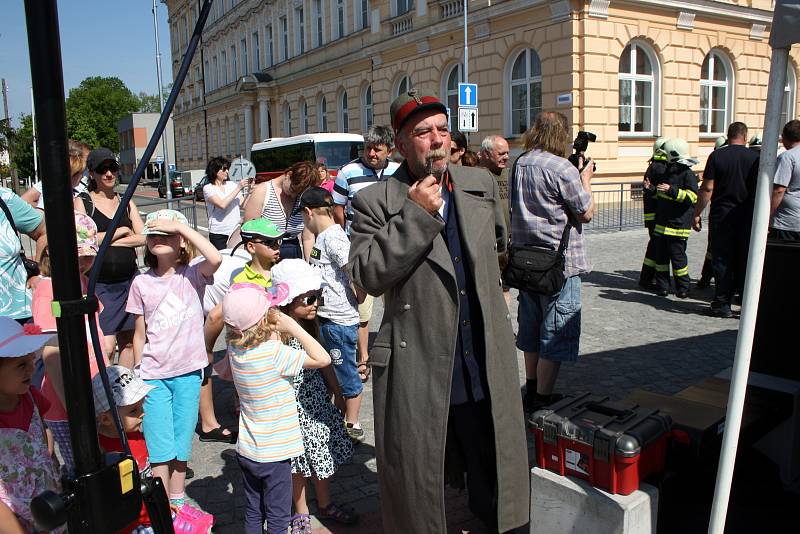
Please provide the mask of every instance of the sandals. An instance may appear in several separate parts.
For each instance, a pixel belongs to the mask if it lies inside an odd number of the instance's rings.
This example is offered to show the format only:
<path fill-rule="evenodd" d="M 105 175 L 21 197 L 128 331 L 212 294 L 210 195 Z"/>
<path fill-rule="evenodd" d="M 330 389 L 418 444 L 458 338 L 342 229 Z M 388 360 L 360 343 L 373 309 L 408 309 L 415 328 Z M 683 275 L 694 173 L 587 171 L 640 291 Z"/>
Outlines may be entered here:
<path fill-rule="evenodd" d="M 223 427 L 218 427 L 207 432 L 202 431 L 202 427 L 198 426 L 197 433 L 201 442 L 217 442 L 235 444 L 238 437 L 238 432 L 233 430 L 228 429 L 230 433 L 225 435 Z"/>
<path fill-rule="evenodd" d="M 310 515 L 306 514 L 295 514 L 291 519 L 290 525 L 291 531 L 290 529 L 291 534 L 313 534 Z"/>
<path fill-rule="evenodd" d="M 360 377 L 362 383 L 366 383 L 369 379 L 371 371 L 371 369 L 366 361 L 358 363 L 358 373 Z"/>
<path fill-rule="evenodd" d="M 346 525 L 352 525 L 358 522 L 359 518 L 358 514 L 351 510 L 339 506 L 332 502 L 327 507 L 319 508 L 316 515 L 320 520 L 325 519 L 331 520 Z"/>

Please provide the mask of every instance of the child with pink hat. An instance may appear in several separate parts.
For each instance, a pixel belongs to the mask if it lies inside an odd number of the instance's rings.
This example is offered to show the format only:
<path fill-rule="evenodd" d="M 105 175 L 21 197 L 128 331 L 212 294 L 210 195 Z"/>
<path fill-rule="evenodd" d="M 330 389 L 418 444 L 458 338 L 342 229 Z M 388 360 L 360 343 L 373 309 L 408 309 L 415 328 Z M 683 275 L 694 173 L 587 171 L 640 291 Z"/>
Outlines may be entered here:
<path fill-rule="evenodd" d="M 286 302 L 290 291 L 286 284 L 274 284 L 269 288 L 253 284 L 235 284 L 223 300 L 223 319 L 228 328 L 228 362 L 241 404 L 237 458 L 242 471 L 246 500 L 244 532 L 248 534 L 262 534 L 265 519 L 268 532 L 286 532 L 290 522 L 292 499 L 291 459 L 304 453 L 304 449 L 292 379 L 304 368 L 321 368 L 330 364 L 330 357 L 320 344 L 294 320 L 274 307 Z M 295 349 L 283 344 L 281 334 L 298 339 L 303 348 Z"/>

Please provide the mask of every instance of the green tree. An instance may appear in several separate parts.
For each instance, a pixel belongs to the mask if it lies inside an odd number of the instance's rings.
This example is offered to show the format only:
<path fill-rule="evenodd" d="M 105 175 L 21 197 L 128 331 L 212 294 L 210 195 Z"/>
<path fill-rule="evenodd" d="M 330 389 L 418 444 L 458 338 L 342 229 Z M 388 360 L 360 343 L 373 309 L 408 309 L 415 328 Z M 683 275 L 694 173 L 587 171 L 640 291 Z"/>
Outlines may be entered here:
<path fill-rule="evenodd" d="M 11 162 L 11 165 L 16 168 L 19 177 L 25 177 L 32 176 L 34 172 L 33 149 L 33 131 L 32 116 L 29 114 L 22 114 L 20 120 L 20 126 L 10 134 L 8 142 Z"/>
<path fill-rule="evenodd" d="M 123 117 L 138 110 L 140 103 L 138 99 L 118 77 L 91 77 L 83 80 L 79 86 L 70 90 L 66 103 L 68 137 L 82 141 L 93 147 L 104 146 L 117 153 L 119 149 L 117 123 Z"/>
<path fill-rule="evenodd" d="M 139 104 L 138 112 L 149 113 L 159 113 L 161 109 L 158 95 L 152 95 L 140 90 L 137 97 Z M 163 88 L 163 97 L 165 103 L 167 100 L 173 83 L 170 83 Z"/>

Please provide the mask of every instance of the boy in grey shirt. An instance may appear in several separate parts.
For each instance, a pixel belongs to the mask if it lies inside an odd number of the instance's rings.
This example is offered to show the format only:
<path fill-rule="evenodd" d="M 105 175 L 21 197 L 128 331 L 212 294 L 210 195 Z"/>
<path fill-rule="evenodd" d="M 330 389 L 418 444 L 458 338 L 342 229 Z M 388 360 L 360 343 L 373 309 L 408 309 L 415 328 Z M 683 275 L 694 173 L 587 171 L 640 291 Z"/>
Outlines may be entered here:
<path fill-rule="evenodd" d="M 785 125 L 782 132 L 782 143 L 787 150 L 778 157 L 777 166 L 773 182 L 773 189 L 771 203 L 771 212 L 770 237 L 793 241 L 800 241 L 800 120 L 792 120 Z"/>

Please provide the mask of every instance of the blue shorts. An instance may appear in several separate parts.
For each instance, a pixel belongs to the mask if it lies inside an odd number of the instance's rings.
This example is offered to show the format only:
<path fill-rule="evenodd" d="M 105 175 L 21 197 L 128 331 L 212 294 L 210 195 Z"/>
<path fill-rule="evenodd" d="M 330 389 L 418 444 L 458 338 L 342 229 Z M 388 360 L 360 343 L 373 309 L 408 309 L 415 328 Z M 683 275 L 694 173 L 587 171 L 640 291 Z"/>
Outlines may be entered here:
<path fill-rule="evenodd" d="M 197 423 L 202 370 L 198 370 L 187 374 L 169 378 L 143 380 L 147 385 L 155 387 L 145 396 L 143 430 L 151 463 L 163 463 L 173 460 L 186 461 L 190 460 L 193 434 Z"/>
<path fill-rule="evenodd" d="M 524 292 L 520 292 L 519 299 L 517 348 L 525 352 L 537 352 L 542 359 L 563 362 L 573 362 L 579 359 L 579 343 L 581 328 L 581 281 L 579 276 L 572 276 L 566 280 L 560 294 L 551 297 Z"/>
<path fill-rule="evenodd" d="M 326 318 L 318 318 L 320 329 L 320 342 L 330 355 L 335 373 L 345 398 L 355 398 L 363 392 L 363 386 L 358 371 L 356 360 L 358 329 L 358 324 L 347 326 L 336 324 Z"/>

